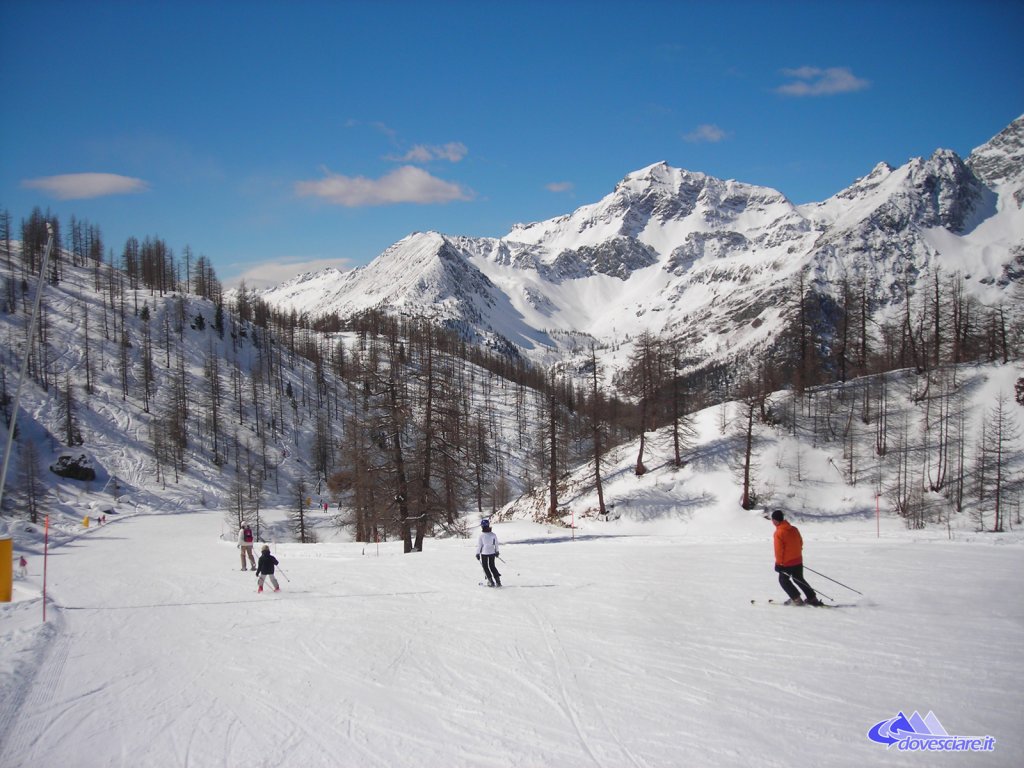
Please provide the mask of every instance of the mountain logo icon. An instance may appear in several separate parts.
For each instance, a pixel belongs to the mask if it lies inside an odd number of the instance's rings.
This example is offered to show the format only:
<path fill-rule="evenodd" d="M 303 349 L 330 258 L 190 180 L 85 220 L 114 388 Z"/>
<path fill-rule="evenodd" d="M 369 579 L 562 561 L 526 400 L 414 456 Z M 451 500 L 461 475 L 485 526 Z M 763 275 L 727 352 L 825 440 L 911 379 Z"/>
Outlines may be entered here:
<path fill-rule="evenodd" d="M 909 718 L 901 711 L 896 717 L 877 723 L 868 733 L 868 738 L 873 741 L 890 746 L 908 737 L 915 736 L 949 736 L 933 712 L 929 711 L 927 716 L 922 718 L 916 710 Z"/>
<path fill-rule="evenodd" d="M 931 710 L 923 718 L 917 710 L 909 717 L 901 711 L 897 716 L 877 722 L 867 733 L 869 740 L 892 749 L 894 745 L 901 751 L 944 751 L 955 752 L 994 751 L 995 739 L 991 736 L 978 737 L 966 736 L 957 736 L 949 734 Z"/>

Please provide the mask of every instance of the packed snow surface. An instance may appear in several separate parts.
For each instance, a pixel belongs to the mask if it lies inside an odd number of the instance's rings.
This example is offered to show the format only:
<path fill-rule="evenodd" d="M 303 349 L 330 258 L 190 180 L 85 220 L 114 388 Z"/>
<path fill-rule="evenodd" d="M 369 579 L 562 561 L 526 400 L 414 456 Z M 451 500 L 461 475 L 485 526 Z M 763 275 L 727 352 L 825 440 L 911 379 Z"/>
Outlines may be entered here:
<path fill-rule="evenodd" d="M 863 596 L 810 573 L 810 581 L 840 607 L 786 607 L 772 567 L 771 524 L 755 512 L 717 523 L 716 514 L 665 516 L 656 523 L 587 520 L 574 531 L 526 522 L 498 523 L 504 588 L 481 588 L 482 572 L 474 558 L 475 539 L 429 540 L 424 552 L 401 555 L 401 543 L 271 543 L 282 568 L 280 593 L 256 594 L 254 573 L 240 571 L 234 531 L 225 530 L 222 510 L 148 514 L 141 508 L 66 540 L 49 553 L 47 623 L 42 623 L 42 556 L 30 556 L 28 578 L 15 580 L 15 602 L 0 608 L 0 765 L 17 766 L 451 766 L 556 766 L 560 767 L 961 765 L 1018 766 L 1024 753 L 1020 715 L 1024 708 L 1024 603 L 1019 593 L 1024 551 L 1017 539 L 940 531 L 910 532 L 892 518 L 800 519 L 807 565 L 862 592 Z M 878 722 L 912 711 L 932 712 L 950 734 L 994 737 L 994 751 L 981 754 L 909 754 L 872 742 L 865 735 Z"/>

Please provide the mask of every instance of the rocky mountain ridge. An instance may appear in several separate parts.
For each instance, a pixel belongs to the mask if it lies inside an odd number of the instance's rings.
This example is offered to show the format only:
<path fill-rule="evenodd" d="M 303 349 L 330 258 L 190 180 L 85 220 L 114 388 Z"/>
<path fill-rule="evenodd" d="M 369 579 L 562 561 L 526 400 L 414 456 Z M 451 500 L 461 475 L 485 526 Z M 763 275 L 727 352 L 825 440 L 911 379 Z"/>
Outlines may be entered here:
<path fill-rule="evenodd" d="M 425 315 L 454 326 L 473 339 L 516 348 L 539 361 L 553 362 L 591 342 L 605 349 L 617 348 L 645 330 L 682 339 L 695 366 L 724 354 L 761 356 L 775 345 L 794 314 L 793 285 L 802 284 L 831 301 L 842 283 L 862 280 L 871 299 L 871 312 L 884 314 L 915 290 L 918 278 L 932 271 L 963 275 L 965 286 L 986 303 L 999 302 L 1024 269 L 1024 116 L 963 160 L 954 152 L 942 149 L 894 168 L 884 162 L 827 201 L 797 206 L 776 190 L 671 167 L 662 161 L 629 174 L 604 199 L 548 221 L 517 225 L 504 237 L 490 239 L 415 232 L 387 249 L 370 264 L 348 272 L 328 270 L 299 277 L 261 294 L 271 304 L 316 315 L 333 312 L 344 315 L 372 308 Z"/>

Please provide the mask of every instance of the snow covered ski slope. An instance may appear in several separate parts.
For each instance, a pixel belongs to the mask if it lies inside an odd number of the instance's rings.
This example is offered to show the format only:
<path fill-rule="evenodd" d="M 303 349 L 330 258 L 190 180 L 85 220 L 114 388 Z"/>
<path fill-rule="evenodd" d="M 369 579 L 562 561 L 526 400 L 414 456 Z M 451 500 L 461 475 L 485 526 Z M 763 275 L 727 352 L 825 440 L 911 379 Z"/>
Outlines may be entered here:
<path fill-rule="evenodd" d="M 502 541 L 504 589 L 480 589 L 473 540 L 432 541 L 424 553 L 402 556 L 399 544 L 280 544 L 272 547 L 288 577 L 279 593 L 256 594 L 252 572 L 239 572 L 237 551 L 218 511 L 123 517 L 55 549 L 50 560 L 48 623 L 40 623 L 41 558 L 31 559 L 28 580 L 16 582 L 16 601 L 1 610 L 0 766 L 188 766 L 344 766 L 630 768 L 705 766 L 1019 765 L 1024 752 L 1020 715 L 1024 708 L 1024 604 L 1019 594 L 1024 548 L 976 537 L 958 543 L 889 526 L 876 538 L 873 522 L 802 524 L 808 564 L 865 592 L 863 599 L 819 578 L 811 582 L 852 610 L 776 609 L 766 601 L 785 599 L 772 573 L 771 526 L 743 528 L 630 536 L 613 526 L 583 528 L 576 535 L 524 522 L 494 526 Z M 907 752 L 868 740 L 875 724 L 917 711 L 932 712 L 950 734 L 995 738 L 992 752 L 933 755 Z"/>

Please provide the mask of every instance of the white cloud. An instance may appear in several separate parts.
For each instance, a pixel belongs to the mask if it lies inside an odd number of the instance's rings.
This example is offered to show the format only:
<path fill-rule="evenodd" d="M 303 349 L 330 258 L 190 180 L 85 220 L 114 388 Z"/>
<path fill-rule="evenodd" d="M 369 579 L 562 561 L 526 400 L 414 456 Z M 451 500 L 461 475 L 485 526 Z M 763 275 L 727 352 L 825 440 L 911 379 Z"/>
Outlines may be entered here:
<path fill-rule="evenodd" d="M 434 147 L 433 149 L 436 155 L 454 163 L 461 161 L 468 153 L 468 149 L 462 142 L 449 142 L 440 147 Z"/>
<path fill-rule="evenodd" d="M 727 138 L 727 134 L 724 130 L 717 126 L 712 124 L 700 124 L 692 131 L 683 136 L 684 140 L 691 143 L 717 143 Z"/>
<path fill-rule="evenodd" d="M 105 196 L 140 193 L 149 190 L 149 184 L 141 179 L 106 173 L 78 173 L 51 176 L 25 180 L 20 184 L 26 188 L 40 190 L 59 200 L 87 199 Z"/>
<path fill-rule="evenodd" d="M 399 156 L 392 155 L 385 158 L 392 161 L 404 162 L 427 163 L 436 159 L 446 160 L 453 163 L 461 161 L 468 153 L 468 149 L 462 142 L 450 142 L 443 145 L 415 145 L 403 155 Z"/>
<path fill-rule="evenodd" d="M 401 162 L 428 163 L 433 157 L 431 151 L 426 147 L 422 145 L 417 145 L 408 151 L 403 155 L 388 155 L 385 159 L 396 162 Z"/>
<path fill-rule="evenodd" d="M 870 81 L 857 77 L 846 67 L 821 68 L 805 66 L 799 68 L 782 70 L 783 75 L 794 80 L 775 89 L 777 93 L 789 96 L 819 96 L 853 92 L 866 89 L 870 86 Z"/>
<path fill-rule="evenodd" d="M 556 193 L 571 192 L 574 188 L 574 184 L 571 182 L 564 181 L 562 182 L 553 182 L 545 185 L 545 189 L 551 192 Z"/>
<path fill-rule="evenodd" d="M 472 192 L 457 184 L 442 180 L 419 168 L 412 166 L 403 166 L 378 179 L 371 179 L 364 177 L 350 177 L 325 171 L 326 177 L 320 180 L 295 182 L 294 189 L 299 196 L 319 197 L 330 203 L 347 207 L 359 207 L 385 205 L 401 203 L 436 204 L 473 199 Z"/>

